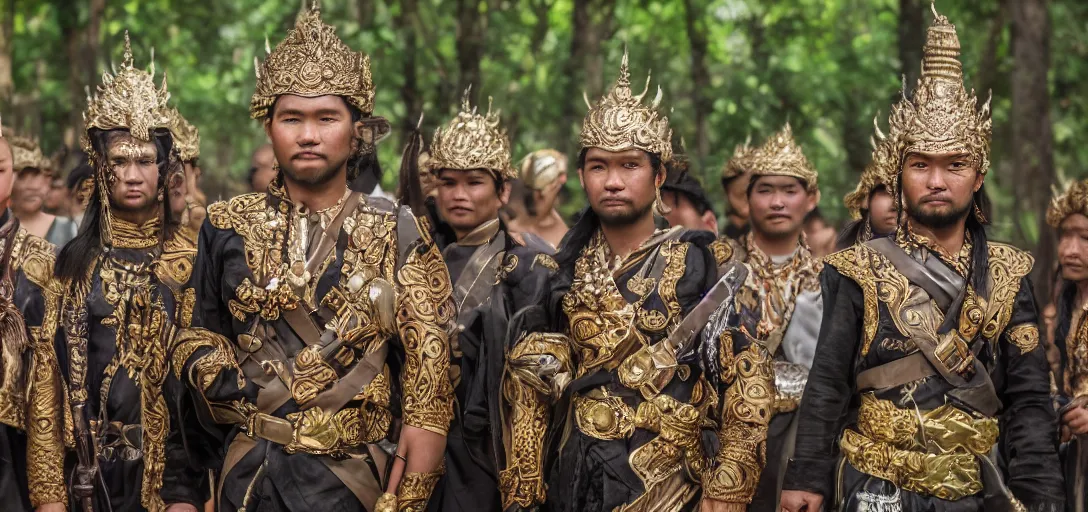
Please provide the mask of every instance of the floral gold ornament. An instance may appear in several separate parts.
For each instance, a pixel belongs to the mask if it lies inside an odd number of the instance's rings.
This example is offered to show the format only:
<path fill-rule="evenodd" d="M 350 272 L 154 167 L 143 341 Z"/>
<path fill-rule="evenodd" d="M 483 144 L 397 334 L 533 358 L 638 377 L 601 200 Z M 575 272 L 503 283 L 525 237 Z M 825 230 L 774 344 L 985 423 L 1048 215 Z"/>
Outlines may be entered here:
<path fill-rule="evenodd" d="M 52 162 L 44 156 L 42 151 L 37 141 L 30 138 L 11 134 L 9 129 L 9 135 L 5 138 L 9 143 L 13 158 L 13 170 L 17 173 L 27 169 L 35 169 L 43 171 L 50 170 L 53 168 Z"/>
<path fill-rule="evenodd" d="M 892 108 L 891 131 L 899 133 L 896 156 L 900 162 L 908 153 L 966 153 L 970 155 L 979 173 L 986 174 L 989 167 L 989 151 L 992 126 L 990 98 L 979 107 L 974 90 L 969 92 L 965 89 L 962 65 L 959 60 L 960 46 L 955 26 L 931 5 L 934 17 L 933 24 L 929 27 L 923 53 L 920 77 L 911 98 L 905 97 Z"/>
<path fill-rule="evenodd" d="M 198 129 L 184 118 L 176 108 L 171 108 L 168 111 L 170 121 L 169 128 L 173 137 L 174 145 L 178 152 L 180 160 L 184 162 L 189 162 L 199 157 L 200 151 L 200 138 Z"/>
<path fill-rule="evenodd" d="M 511 155 L 509 137 L 500 126 L 499 111 L 492 111 L 491 97 L 488 102 L 488 112 L 482 116 L 470 105 L 469 96 L 470 90 L 466 90 L 463 97 L 460 112 L 447 125 L 436 130 L 430 149 L 430 158 L 426 165 L 434 171 L 445 169 L 462 170 L 485 169 L 504 180 L 518 179 L 518 174 L 511 164 Z"/>
<path fill-rule="evenodd" d="M 1065 218 L 1073 214 L 1080 214 L 1088 217 L 1088 180 L 1072 182 L 1067 190 L 1063 193 L 1053 198 L 1048 208 L 1046 218 L 1048 224 L 1052 227 L 1057 228 Z"/>
<path fill-rule="evenodd" d="M 308 11 L 299 17 L 294 28 L 289 31 L 285 39 L 272 50 L 266 41 L 267 57 L 263 63 L 255 61 L 257 84 L 250 106 L 251 116 L 255 119 L 263 119 L 268 116 L 270 108 L 279 96 L 288 94 L 306 97 L 337 95 L 344 97 L 347 102 L 365 114 L 373 113 L 375 89 L 372 79 L 369 56 L 362 52 L 354 52 L 336 35 L 335 28 L 324 23 L 321 19 L 319 1 L 313 0 Z"/>
<path fill-rule="evenodd" d="M 618 152 L 635 149 L 658 155 L 663 163 L 669 161 L 673 152 L 671 144 L 672 131 L 667 118 L 658 111 L 662 96 L 661 87 L 648 107 L 641 103 L 649 90 L 650 77 L 647 76 L 646 88 L 638 96 L 632 95 L 627 51 L 625 47 L 618 79 L 610 92 L 594 105 L 583 95 L 589 110 L 583 124 L 581 135 L 581 147 L 586 148 L 596 147 L 611 152 Z"/>
<path fill-rule="evenodd" d="M 751 146 L 750 136 L 743 144 L 738 144 L 735 148 L 733 154 L 723 167 L 721 175 L 722 180 L 729 180 L 741 176 L 750 171 L 752 167 L 752 159 L 756 148 Z"/>
<path fill-rule="evenodd" d="M 566 156 L 554 149 L 541 149 L 531 153 L 523 159 L 520 169 L 520 178 L 526 185 L 535 190 L 543 190 L 553 183 L 567 171 L 568 163 Z"/>
<path fill-rule="evenodd" d="M 796 142 L 793 136 L 791 126 L 787 123 L 781 130 L 771 136 L 760 146 L 756 148 L 750 158 L 750 172 L 753 178 L 760 176 L 787 176 L 797 178 L 804 181 L 809 192 L 817 191 L 817 183 L 818 175 L 816 170 L 804 155 L 801 148 Z"/>
<path fill-rule="evenodd" d="M 882 133 L 876 117 L 874 119 L 874 134 L 870 139 L 872 150 L 871 160 L 865 168 L 855 189 L 844 197 L 844 205 L 850 213 L 852 218 L 857 219 L 861 218 L 861 211 L 868 208 L 868 200 L 874 189 L 884 185 L 890 194 L 893 190 L 898 161 L 895 157 L 894 150 L 894 139 Z"/>

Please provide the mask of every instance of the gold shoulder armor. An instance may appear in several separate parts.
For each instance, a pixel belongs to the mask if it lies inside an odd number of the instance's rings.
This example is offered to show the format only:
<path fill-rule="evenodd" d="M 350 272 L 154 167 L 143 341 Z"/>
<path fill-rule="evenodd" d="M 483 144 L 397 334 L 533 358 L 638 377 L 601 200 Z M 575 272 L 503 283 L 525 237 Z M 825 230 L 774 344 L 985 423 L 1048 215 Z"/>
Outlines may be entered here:
<path fill-rule="evenodd" d="M 722 236 L 710 244 L 709 247 L 719 267 L 732 260 L 734 256 L 735 252 L 734 246 L 730 240 L 723 236 Z"/>
<path fill-rule="evenodd" d="M 862 355 L 866 355 L 876 334 L 878 310 L 877 279 L 872 267 L 872 258 L 881 256 L 864 244 L 857 244 L 824 257 L 824 263 L 833 267 L 841 274 L 856 283 L 861 288 L 864 298 L 864 306 L 863 323 L 864 327 Z"/>
<path fill-rule="evenodd" d="M 12 269 L 17 270 L 22 269 L 30 281 L 45 291 L 55 291 L 50 288 L 59 286 L 53 278 L 56 255 L 56 246 L 46 240 L 31 234 L 21 227 L 16 236 L 13 247 Z"/>
<path fill-rule="evenodd" d="M 263 210 L 266 205 L 266 193 L 248 193 L 233 198 L 229 200 L 216 202 L 208 207 L 208 217 L 214 227 L 221 229 L 234 229 L 241 222 L 246 222 L 249 215 Z"/>
<path fill-rule="evenodd" d="M 988 242 L 989 262 L 991 269 L 1000 269 L 1005 272 L 1007 272 L 1009 277 L 1017 281 L 1028 275 L 1032 271 L 1034 263 L 1034 259 L 1032 255 L 1027 252 L 1008 244 L 996 242 Z"/>

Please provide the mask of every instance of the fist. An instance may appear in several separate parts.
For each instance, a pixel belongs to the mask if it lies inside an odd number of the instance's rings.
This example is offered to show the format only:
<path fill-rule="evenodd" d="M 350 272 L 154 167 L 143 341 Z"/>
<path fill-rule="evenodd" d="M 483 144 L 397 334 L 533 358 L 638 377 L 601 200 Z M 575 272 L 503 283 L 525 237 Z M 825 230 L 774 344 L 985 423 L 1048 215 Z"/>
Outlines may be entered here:
<path fill-rule="evenodd" d="M 1076 407 L 1066 412 L 1062 417 L 1062 422 L 1064 426 L 1068 428 L 1073 435 L 1080 435 L 1088 433 L 1088 409 L 1081 407 Z"/>
<path fill-rule="evenodd" d="M 819 512 L 824 498 L 818 494 L 805 491 L 791 490 L 786 490 L 782 492 L 780 501 L 782 510 L 786 512 Z"/>

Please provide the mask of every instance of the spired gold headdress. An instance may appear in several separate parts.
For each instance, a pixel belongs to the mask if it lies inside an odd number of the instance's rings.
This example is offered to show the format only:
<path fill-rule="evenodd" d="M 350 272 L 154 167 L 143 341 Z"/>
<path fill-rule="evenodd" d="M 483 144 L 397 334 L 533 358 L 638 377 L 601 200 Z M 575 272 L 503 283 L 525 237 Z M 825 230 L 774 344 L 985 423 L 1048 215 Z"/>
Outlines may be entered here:
<path fill-rule="evenodd" d="M 448 169 L 466 170 L 477 169 L 484 169 L 505 180 L 517 179 L 517 173 L 511 165 L 511 155 L 509 139 L 499 123 L 499 111 L 492 111 L 490 98 L 486 115 L 479 115 L 469 102 L 469 91 L 465 90 L 460 111 L 445 127 L 440 127 L 436 130 L 430 149 L 430 158 L 426 164 L 431 170 Z"/>
<path fill-rule="evenodd" d="M 200 138 L 198 129 L 184 118 L 176 108 L 172 108 L 168 111 L 170 120 L 170 130 L 173 137 L 174 147 L 177 149 L 180 160 L 184 162 L 189 162 L 199 157 L 200 151 Z"/>
<path fill-rule="evenodd" d="M 989 151 L 992 123 L 989 98 L 980 108 L 973 90 L 968 94 L 963 82 L 962 65 L 959 60 L 960 46 L 955 26 L 931 4 L 934 20 L 927 33 L 920 75 L 912 98 L 903 98 L 892 110 L 891 131 L 900 133 L 901 140 L 897 153 L 899 164 L 906 155 L 912 152 L 935 153 L 965 152 L 972 156 L 981 174 L 985 174 L 989 167 Z"/>
<path fill-rule="evenodd" d="M 589 109 L 583 124 L 581 135 L 581 144 L 584 149 L 594 147 L 614 152 L 636 149 L 659 155 L 663 164 L 672 158 L 671 131 L 667 117 L 660 115 L 657 109 L 662 98 L 662 90 L 658 87 L 656 96 L 648 107 L 641 104 L 649 89 L 650 77 L 647 76 L 646 89 L 638 96 L 632 95 L 627 50 L 625 49 L 621 64 L 619 77 L 610 92 L 595 105 L 591 105 L 587 97 L 582 94 Z"/>
<path fill-rule="evenodd" d="M 566 173 L 568 164 L 567 157 L 556 149 L 541 149 L 533 152 L 524 158 L 521 164 L 520 177 L 527 186 L 535 190 L 543 190 L 556 181 L 562 175 Z"/>
<path fill-rule="evenodd" d="M 861 218 L 861 210 L 867 208 L 868 199 L 874 189 L 884 185 L 890 195 L 894 192 L 895 170 L 898 163 L 894 154 L 894 140 L 883 133 L 879 126 L 877 118 L 874 118 L 874 125 L 875 133 L 870 140 L 872 147 L 872 158 L 862 173 L 856 189 L 844 197 L 844 204 L 850 212 L 852 218 L 857 219 Z"/>
<path fill-rule="evenodd" d="M 54 166 L 52 161 L 45 157 L 37 141 L 33 139 L 16 135 L 12 135 L 10 129 L 3 130 L 8 132 L 7 140 L 11 149 L 13 160 L 13 170 L 17 173 L 27 169 L 37 169 L 41 171 L 45 171 L 52 170 Z"/>
<path fill-rule="evenodd" d="M 267 59 L 262 63 L 255 61 L 257 84 L 251 103 L 251 116 L 255 119 L 265 118 L 278 96 L 287 94 L 308 97 L 335 95 L 341 96 L 366 115 L 373 112 L 375 90 L 372 80 L 369 56 L 362 52 L 353 52 L 335 33 L 335 28 L 322 22 L 318 0 L 313 0 L 307 13 L 300 16 L 295 26 L 273 50 L 266 44 Z"/>
<path fill-rule="evenodd" d="M 756 148 L 750 158 L 750 172 L 753 179 L 758 176 L 788 176 L 797 178 L 805 182 L 809 192 L 817 190 L 818 173 L 804 155 L 801 148 L 794 139 L 788 122 L 781 130 L 770 137 L 760 146 Z"/>
<path fill-rule="evenodd" d="M 734 152 L 732 156 L 722 168 L 721 177 L 722 180 L 729 180 L 749 172 L 752 166 L 752 159 L 756 148 L 750 146 L 750 136 L 744 143 L 735 146 Z"/>
<path fill-rule="evenodd" d="M 1052 227 L 1057 228 L 1065 218 L 1073 214 L 1080 214 L 1088 216 L 1088 179 L 1071 183 L 1064 193 L 1058 194 L 1053 198 L 1048 208 L 1046 215 L 1046 221 Z"/>

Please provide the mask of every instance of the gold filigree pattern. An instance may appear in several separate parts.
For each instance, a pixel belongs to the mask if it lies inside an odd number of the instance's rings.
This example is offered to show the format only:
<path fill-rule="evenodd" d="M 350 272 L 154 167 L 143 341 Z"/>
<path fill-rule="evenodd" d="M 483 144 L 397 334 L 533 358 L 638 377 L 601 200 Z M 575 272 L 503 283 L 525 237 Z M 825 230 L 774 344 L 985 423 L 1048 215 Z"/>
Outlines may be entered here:
<path fill-rule="evenodd" d="M 251 116 L 255 119 L 265 119 L 278 96 L 287 94 L 308 97 L 335 95 L 341 96 L 365 115 L 373 111 L 375 90 L 371 73 L 369 56 L 362 52 L 354 52 L 336 35 L 335 28 L 324 23 L 321 19 L 318 2 L 314 1 L 307 12 L 299 16 L 295 26 L 267 57 L 263 63 L 255 62 L 257 83 L 250 107 Z"/>
<path fill-rule="evenodd" d="M 509 139 L 500 125 L 499 111 L 492 112 L 490 97 L 487 114 L 480 116 L 469 102 L 468 91 L 465 92 L 460 111 L 447 125 L 436 130 L 430 149 L 431 158 L 426 164 L 435 173 L 442 169 L 464 170 L 483 169 L 490 171 L 495 176 L 504 180 L 512 180 L 518 177 L 517 171 L 511 166 L 511 152 Z"/>
<path fill-rule="evenodd" d="M 589 111 L 583 123 L 581 135 L 581 147 L 586 148 L 598 148 L 613 152 L 637 149 L 659 155 L 662 162 L 668 162 L 672 156 L 671 137 L 672 133 L 667 117 L 661 115 L 658 111 L 662 93 L 659 87 L 656 97 L 648 107 L 641 104 L 649 88 L 649 76 L 646 90 L 638 96 L 632 95 L 628 63 L 628 57 L 626 47 L 620 68 L 620 75 L 609 93 L 594 105 L 590 104 L 587 96 L 586 101 Z"/>
<path fill-rule="evenodd" d="M 724 265 L 733 259 L 735 252 L 733 245 L 728 238 L 723 236 L 710 244 L 711 251 L 714 256 L 717 265 L 720 267 Z"/>
<path fill-rule="evenodd" d="M 301 408 L 314 399 L 322 391 L 333 385 L 339 378 L 336 372 L 321 354 L 321 346 L 316 344 L 306 346 L 296 354 L 293 375 L 290 386 L 293 397 Z"/>
<path fill-rule="evenodd" d="M 1054 228 L 1058 228 L 1062 221 L 1071 214 L 1080 214 L 1088 217 L 1088 180 L 1073 181 L 1066 190 L 1053 198 L 1047 210 L 1046 217 L 1047 223 Z"/>
<path fill-rule="evenodd" d="M 1039 341 L 1039 334 L 1038 327 L 1034 324 L 1020 324 L 1009 329 L 1008 334 L 1008 338 L 1013 344 L 1019 348 L 1021 354 L 1026 354 L 1038 347 Z"/>
<path fill-rule="evenodd" d="M 850 213 L 853 219 L 860 219 L 862 210 L 868 209 L 869 197 L 876 188 L 884 186 L 890 195 L 895 189 L 895 177 L 898 171 L 899 162 L 895 154 L 894 137 L 887 136 L 880 130 L 878 122 L 874 117 L 874 125 L 875 133 L 870 139 L 872 150 L 871 159 L 863 171 L 855 190 L 844 197 L 843 203 Z"/>
<path fill-rule="evenodd" d="M 226 230 L 234 230 L 243 238 L 247 265 L 254 274 L 254 282 L 263 283 L 270 281 L 270 273 L 279 271 L 283 263 L 283 249 L 286 239 L 293 235 L 294 227 L 285 220 L 289 206 L 285 203 L 281 203 L 278 209 L 269 206 L 266 193 L 252 193 L 235 197 L 227 201 L 213 203 L 208 208 L 208 219 L 215 228 Z"/>
<path fill-rule="evenodd" d="M 44 155 L 37 141 L 31 138 L 14 135 L 8 133 L 4 138 L 9 144 L 13 158 L 13 168 L 14 172 L 18 173 L 26 169 L 37 169 L 41 171 L 52 170 L 52 163 Z"/>
<path fill-rule="evenodd" d="M 495 284 L 496 286 L 502 283 L 517 267 L 519 262 L 519 258 L 516 254 L 508 253 L 503 257 L 503 262 L 496 272 Z"/>
<path fill-rule="evenodd" d="M 286 282 L 276 282 L 265 288 L 259 288 L 252 283 L 248 277 L 235 290 L 236 299 L 231 299 L 228 303 L 228 308 L 233 316 L 240 321 L 245 321 L 249 314 L 260 313 L 261 318 L 268 320 L 275 320 L 279 318 L 283 310 L 292 310 L 297 308 L 300 302 L 299 298 Z"/>
<path fill-rule="evenodd" d="M 444 471 L 440 469 L 430 473 L 405 472 L 397 490 L 397 512 L 421 512 L 425 510 L 431 494 Z"/>
<path fill-rule="evenodd" d="M 551 255 L 540 253 L 535 256 L 533 263 L 533 267 L 538 266 L 542 267 L 552 272 L 558 271 L 558 265 L 554 258 Z"/>
<path fill-rule="evenodd" d="M 170 108 L 168 111 L 170 121 L 169 128 L 173 137 L 173 145 L 178 150 L 179 157 L 182 162 L 190 162 L 199 157 L 200 151 L 200 139 L 198 129 L 186 120 L 176 108 Z"/>
<path fill-rule="evenodd" d="M 180 293 L 183 286 L 187 284 L 191 275 L 197 250 L 196 238 L 191 231 L 184 229 L 178 229 L 173 235 L 164 242 L 162 254 L 156 259 L 155 266 L 156 277 L 176 294 Z M 191 305 L 188 313 L 191 317 Z"/>
<path fill-rule="evenodd" d="M 787 176 L 797 178 L 805 182 L 808 191 L 812 192 L 817 190 L 818 175 L 816 170 L 804 155 L 801 148 L 794 139 L 790 125 L 787 123 L 781 130 L 770 137 L 760 146 L 754 150 L 750 163 L 751 167 L 750 172 L 753 179 L 758 176 Z"/>
<path fill-rule="evenodd" d="M 554 149 L 541 149 L 533 152 L 524 158 L 521 164 L 519 178 L 527 185 L 534 190 L 544 190 L 553 183 L 561 176 L 566 174 L 568 165 L 566 156 Z"/>
<path fill-rule="evenodd" d="M 722 168 L 721 177 L 722 180 L 729 180 L 743 175 L 752 169 L 754 153 L 756 148 L 750 145 L 750 137 L 742 144 L 736 145 L 733 154 Z"/>
<path fill-rule="evenodd" d="M 745 263 L 750 271 L 743 286 L 758 300 L 761 317 L 754 334 L 756 338 L 765 341 L 774 336 L 782 336 L 790 322 L 797 297 L 802 292 L 814 292 L 819 290 L 819 275 L 822 269 L 822 263 L 812 255 L 804 239 L 800 239 L 795 253 L 790 259 L 782 263 L 776 263 L 755 244 L 753 234 L 749 233 L 744 239 L 745 253 Z"/>

